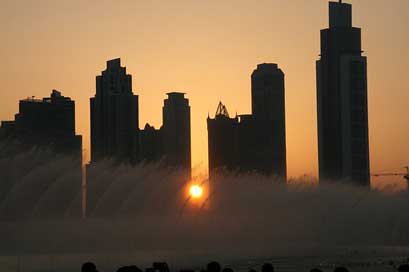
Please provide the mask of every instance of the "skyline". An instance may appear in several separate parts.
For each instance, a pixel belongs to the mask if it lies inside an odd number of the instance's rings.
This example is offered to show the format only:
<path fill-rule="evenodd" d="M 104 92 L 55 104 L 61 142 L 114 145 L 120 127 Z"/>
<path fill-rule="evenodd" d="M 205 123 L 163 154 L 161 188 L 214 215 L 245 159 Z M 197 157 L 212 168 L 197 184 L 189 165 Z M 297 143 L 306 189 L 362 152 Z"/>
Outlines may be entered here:
<path fill-rule="evenodd" d="M 250 36 L 250 42 L 238 45 L 247 38 L 239 39 L 240 32 L 231 33 L 241 16 L 233 16 L 233 22 L 211 38 L 207 43 L 192 50 L 178 43 L 170 44 L 170 55 L 154 55 L 170 43 L 159 43 L 158 49 L 133 47 L 131 40 L 119 41 L 110 48 L 101 49 L 93 47 L 73 50 L 90 53 L 91 61 L 80 62 L 80 55 L 62 53 L 57 49 L 43 56 L 34 54 L 42 51 L 34 49 L 40 43 L 54 41 L 57 47 L 59 43 L 47 36 L 44 40 L 25 45 L 29 53 L 23 61 L 16 55 L 3 56 L 7 64 L 0 71 L 5 76 L 2 80 L 4 90 L 14 89 L 14 93 L 2 94 L 0 120 L 11 120 L 16 110 L 18 100 L 33 95 L 40 97 L 53 88 L 59 89 L 77 102 L 77 133 L 84 135 L 84 146 L 88 151 L 85 160 L 89 160 L 89 118 L 88 99 L 95 94 L 94 78 L 105 65 L 105 60 L 120 57 L 134 79 L 134 93 L 140 96 L 140 129 L 148 122 L 158 128 L 161 123 L 161 105 L 166 93 L 173 90 L 186 92 L 192 107 L 192 165 L 194 169 L 201 162 L 207 170 L 206 119 L 208 111 L 212 116 L 219 100 L 223 101 L 231 112 L 249 113 L 251 107 L 249 74 L 259 62 L 277 62 L 286 73 L 287 164 L 289 177 L 305 174 L 317 175 L 317 147 L 315 77 L 315 61 L 319 53 L 319 30 L 327 27 L 327 1 L 311 4 L 308 10 L 292 10 L 290 14 L 305 16 L 320 12 L 319 17 L 309 20 L 310 26 L 305 26 L 305 32 L 299 33 L 297 38 L 284 36 L 275 43 L 258 43 L 257 41 L 277 31 L 275 24 L 265 25 Z M 408 80 L 403 73 L 409 66 L 408 57 L 399 55 L 399 48 L 403 48 L 409 39 L 403 31 L 392 36 L 396 39 L 392 48 L 387 39 L 387 25 L 394 25 L 397 32 L 407 19 L 397 16 L 409 10 L 408 2 L 399 1 L 393 2 L 393 11 L 379 8 L 387 1 L 346 1 L 354 5 L 353 24 L 363 29 L 363 49 L 368 57 L 368 80 L 371 169 L 375 172 L 403 167 L 407 164 L 406 155 L 409 150 L 404 144 L 408 120 L 405 103 L 409 101 L 407 90 Z M 369 18 L 365 10 L 365 2 L 374 3 L 370 6 L 385 14 L 394 15 L 395 23 L 382 20 L 385 24 L 377 25 L 377 18 Z M 249 17 L 245 9 L 247 1 L 239 1 L 236 7 L 253 23 L 269 19 L 263 11 L 260 18 Z M 227 34 L 227 38 L 237 38 L 215 48 L 210 44 L 214 37 L 223 40 L 223 34 Z M 306 6 L 302 1 L 293 1 L 283 7 L 285 23 L 292 18 L 287 16 L 290 8 L 295 8 L 295 3 Z M 195 55 L 202 63 L 191 63 L 189 58 L 201 49 L 207 49 L 203 55 Z M 196 47 L 203 40 L 194 36 L 188 36 Z M 169 33 L 182 22 L 177 21 L 163 33 Z M 152 39 L 149 35 L 144 43 L 144 37 L 137 41 L 147 46 Z M 313 46 L 304 49 L 297 39 L 305 39 L 307 45 Z M 289 55 L 284 51 L 289 48 L 300 53 Z M 36 26 L 35 22 L 26 33 L 32 35 Z M 12 28 L 5 32 L 7 37 L 15 35 Z M 225 56 L 212 62 L 212 54 Z M 213 24 L 208 27 L 200 24 L 201 30 L 213 29 Z M 261 6 L 275 3 L 279 1 L 260 2 Z M 176 61 L 171 58 L 172 53 L 181 66 L 175 66 Z M 220 5 L 221 12 L 226 9 L 225 3 Z M 24 64 L 20 71 L 16 70 L 18 64 Z M 257 51 L 247 54 L 249 47 Z M 139 58 L 128 51 L 137 51 Z M 43 62 L 38 64 L 35 57 L 39 57 Z M 376 44 L 373 37 L 381 37 Z M 197 4 L 190 4 L 189 8 L 195 8 Z M 0 47 L 7 49 L 7 42 Z M 65 33 L 59 33 L 60 37 L 66 37 Z M 81 70 L 74 65 L 82 65 Z M 292 49 L 288 43 L 294 43 Z M 19 79 L 23 75 L 28 78 Z M 247 29 L 242 30 L 247 34 Z"/>

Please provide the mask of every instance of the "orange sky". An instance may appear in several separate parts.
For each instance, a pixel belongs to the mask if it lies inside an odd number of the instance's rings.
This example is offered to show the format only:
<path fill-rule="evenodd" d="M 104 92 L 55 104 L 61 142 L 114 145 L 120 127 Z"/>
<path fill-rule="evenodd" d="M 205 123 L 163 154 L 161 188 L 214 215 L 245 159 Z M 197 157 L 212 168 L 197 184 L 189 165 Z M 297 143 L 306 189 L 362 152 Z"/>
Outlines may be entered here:
<path fill-rule="evenodd" d="M 226 104 L 231 114 L 250 112 L 250 74 L 259 62 L 277 62 L 286 74 L 286 109 L 288 174 L 295 177 L 304 174 L 317 175 L 317 153 L 315 63 L 319 53 L 319 30 L 327 26 L 327 0 L 234 0 L 217 1 L 175 0 L 171 1 L 107 0 L 2 0 L 0 12 L 0 55 L 2 62 L 0 66 L 0 120 L 12 119 L 18 108 L 18 100 L 30 96 L 43 97 L 49 95 L 51 89 L 58 89 L 76 101 L 77 133 L 84 135 L 84 145 L 89 155 L 89 98 L 95 94 L 95 76 L 103 70 L 107 59 L 119 57 L 132 75 L 134 92 L 140 96 L 140 128 L 147 122 L 159 127 L 161 123 L 161 109 L 166 91 L 186 91 L 192 110 L 192 152 L 193 166 L 202 170 L 207 168 L 207 142 L 206 119 L 208 112 L 213 116 L 220 99 Z M 353 2 L 354 25 L 363 28 L 363 47 L 368 60 L 371 171 L 398 170 L 409 163 L 409 145 L 407 141 L 409 118 L 409 55 L 407 51 L 409 42 L 409 0 L 357 0 Z"/>

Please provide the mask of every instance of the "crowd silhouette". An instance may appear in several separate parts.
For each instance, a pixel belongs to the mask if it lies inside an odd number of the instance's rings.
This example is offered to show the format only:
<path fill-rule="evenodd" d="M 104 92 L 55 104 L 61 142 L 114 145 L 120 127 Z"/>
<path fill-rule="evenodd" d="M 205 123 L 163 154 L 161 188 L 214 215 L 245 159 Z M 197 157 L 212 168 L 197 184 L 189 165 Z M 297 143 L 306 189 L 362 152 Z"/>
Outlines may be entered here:
<path fill-rule="evenodd" d="M 219 262 L 214 261 L 207 263 L 206 269 L 201 270 L 201 272 L 234 272 L 233 268 L 227 267 L 222 268 Z M 165 262 L 154 262 L 152 267 L 146 268 L 144 272 L 170 272 L 169 265 Z M 95 264 L 91 262 L 87 262 L 82 265 L 81 272 L 99 272 Z M 134 265 L 129 266 L 125 266 L 121 267 L 116 270 L 118 272 L 143 272 L 143 270 L 138 267 Z M 264 263 L 261 268 L 261 272 L 275 272 L 274 266 L 270 263 Z M 409 264 L 404 264 L 394 268 L 399 272 L 409 272 Z M 349 270 L 345 267 L 340 266 L 335 268 L 333 272 L 349 272 Z M 309 271 L 312 272 L 322 272 L 324 271 L 318 268 L 314 268 Z M 183 269 L 178 272 L 193 272 L 196 270 L 190 269 Z M 248 270 L 248 272 L 259 272 L 253 268 Z"/>

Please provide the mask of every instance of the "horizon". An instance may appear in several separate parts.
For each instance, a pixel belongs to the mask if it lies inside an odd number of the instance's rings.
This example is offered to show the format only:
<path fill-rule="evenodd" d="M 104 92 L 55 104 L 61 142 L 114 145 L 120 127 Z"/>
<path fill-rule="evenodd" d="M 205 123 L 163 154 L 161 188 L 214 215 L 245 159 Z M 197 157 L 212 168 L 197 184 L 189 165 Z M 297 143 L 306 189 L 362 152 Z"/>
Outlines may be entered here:
<path fill-rule="evenodd" d="M 122 64 L 133 77 L 133 93 L 139 96 L 140 129 L 147 123 L 159 128 L 162 123 L 161 110 L 166 93 L 174 91 L 185 92 L 191 106 L 192 120 L 192 167 L 195 173 L 207 172 L 207 142 L 206 119 L 209 112 L 212 117 L 220 100 L 226 105 L 230 113 L 250 113 L 250 75 L 259 63 L 277 63 L 285 74 L 287 153 L 288 177 L 306 175 L 317 176 L 317 144 L 315 62 L 319 57 L 319 30 L 328 27 L 327 1 L 304 3 L 300 1 L 265 1 L 258 3 L 257 11 L 251 14 L 250 1 L 236 1 L 232 11 L 227 3 L 192 3 L 182 0 L 172 4 L 156 2 L 144 3 L 125 2 L 118 5 L 105 2 L 93 12 L 94 6 L 88 3 L 66 1 L 63 5 L 57 5 L 50 1 L 43 1 L 37 5 L 31 0 L 26 9 L 17 10 L 22 2 L 10 3 L 1 11 L 0 28 L 7 38 L 1 46 L 7 65 L 1 66 L 3 89 L 15 91 L 3 94 L 0 120 L 11 120 L 17 111 L 19 100 L 33 96 L 40 98 L 45 97 L 55 88 L 76 102 L 76 132 L 84 137 L 85 161 L 89 161 L 89 98 L 95 94 L 95 77 L 105 69 L 106 60 L 120 57 Z M 406 104 L 409 100 L 407 89 L 409 79 L 403 74 L 409 67 L 409 57 L 400 54 L 409 40 L 409 35 L 405 35 L 405 12 L 409 11 L 409 2 L 402 0 L 392 2 L 363 0 L 359 2 L 347 1 L 353 5 L 353 25 L 362 29 L 364 55 L 368 57 L 368 93 L 371 172 L 396 171 L 408 164 L 406 157 L 409 151 L 404 141 L 409 131 Z M 114 17 L 88 22 L 87 18 L 98 18 L 98 8 L 128 15 L 140 7 L 142 18 Z M 97 44 L 104 44 L 104 27 L 112 31 L 107 34 L 113 39 L 107 45 L 98 48 Z M 282 13 L 272 14 L 275 3 L 281 3 Z M 178 13 L 177 7 L 191 8 L 189 14 Z M 28 19 L 25 13 L 39 7 L 38 14 L 30 13 Z M 134 20 L 142 26 L 133 28 L 123 23 L 133 24 Z M 305 23 L 303 31 L 296 33 L 299 28 L 298 22 Z M 86 47 L 76 44 L 75 40 L 86 41 Z M 370 2 L 373 13 L 369 13 L 365 8 Z M 65 7 L 70 11 L 59 17 Z M 127 36 L 133 33 L 140 41 Z M 274 36 L 284 37 L 277 43 Z M 300 20 L 295 23 L 291 22 L 292 17 Z M 304 9 L 296 9 L 296 2 Z M 115 31 L 119 26 L 123 27 L 122 31 Z M 239 27 L 244 21 L 245 28 Z"/>

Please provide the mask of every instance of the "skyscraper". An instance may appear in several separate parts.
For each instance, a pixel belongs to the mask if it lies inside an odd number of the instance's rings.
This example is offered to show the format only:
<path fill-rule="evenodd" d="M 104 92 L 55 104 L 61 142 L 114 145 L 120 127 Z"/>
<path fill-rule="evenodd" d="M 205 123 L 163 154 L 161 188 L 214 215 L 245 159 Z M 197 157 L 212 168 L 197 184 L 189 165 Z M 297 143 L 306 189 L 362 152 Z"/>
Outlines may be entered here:
<path fill-rule="evenodd" d="M 329 28 L 321 30 L 321 58 L 316 62 L 317 78 L 317 103 L 318 125 L 319 172 L 320 180 L 351 180 L 354 184 L 365 185 L 370 185 L 368 129 L 367 90 L 367 68 L 366 57 L 362 56 L 361 39 L 361 28 L 352 27 L 352 5 L 340 2 L 329 2 Z"/>
<path fill-rule="evenodd" d="M 168 165 L 182 168 L 188 171 L 187 175 L 190 177 L 191 167 L 191 143 L 190 120 L 190 111 L 189 100 L 184 97 L 184 93 L 174 92 L 170 92 L 167 99 L 164 100 L 163 113 L 163 125 L 161 129 L 163 144 L 163 154 Z"/>
<path fill-rule="evenodd" d="M 208 136 L 208 147 L 209 169 L 209 177 L 211 180 L 218 171 L 233 171 L 239 169 L 238 145 L 237 141 L 238 136 L 237 132 L 238 118 L 230 118 L 227 108 L 220 101 L 214 118 L 215 119 L 207 118 Z"/>
<path fill-rule="evenodd" d="M 81 161 L 82 153 L 82 136 L 75 134 L 75 102 L 68 97 L 63 97 L 59 91 L 53 90 L 50 96 L 42 99 L 27 98 L 19 101 L 19 111 L 15 116 L 15 121 L 3 121 L 1 128 L 2 133 L 4 139 L 9 138 L 15 140 L 24 147 L 28 147 L 37 146 L 49 148 L 56 152 L 65 154 L 78 156 L 79 161 Z"/>
<path fill-rule="evenodd" d="M 102 74 L 96 77 L 96 96 L 90 99 L 91 117 L 91 161 L 94 162 L 104 158 L 115 158 L 116 160 L 132 162 L 137 160 L 138 145 L 137 140 L 139 127 L 138 122 L 138 96 L 133 94 L 132 89 L 132 77 L 126 73 L 126 67 L 121 67 L 120 58 L 107 61 L 107 68 Z"/>
<path fill-rule="evenodd" d="M 268 63 L 258 64 L 256 71 L 255 69 L 251 76 L 252 110 L 253 124 L 256 135 L 254 153 L 257 157 L 259 168 L 258 170 L 267 174 L 274 174 L 286 178 L 286 138 L 285 115 L 285 93 L 284 74 L 277 64 Z"/>

